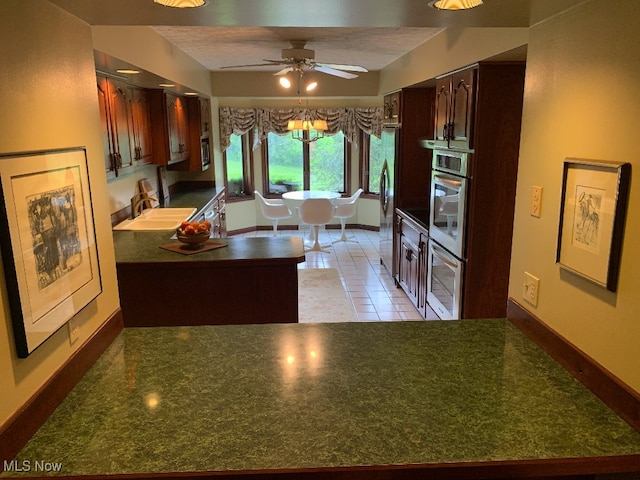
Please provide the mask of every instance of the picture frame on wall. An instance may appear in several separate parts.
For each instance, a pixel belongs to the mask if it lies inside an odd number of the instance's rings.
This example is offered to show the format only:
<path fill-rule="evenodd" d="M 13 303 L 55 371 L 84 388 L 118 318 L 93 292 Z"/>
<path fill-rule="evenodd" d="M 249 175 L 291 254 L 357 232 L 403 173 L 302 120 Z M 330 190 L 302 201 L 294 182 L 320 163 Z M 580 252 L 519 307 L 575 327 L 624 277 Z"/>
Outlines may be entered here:
<path fill-rule="evenodd" d="M 100 294 L 102 290 L 88 172 L 86 151 L 82 146 L 68 149 L 0 155 L 0 233 L 3 239 L 1 252 L 17 353 L 20 358 L 25 358 Z"/>
<path fill-rule="evenodd" d="M 556 261 L 560 267 L 595 283 L 615 293 L 617 286 L 630 181 L 631 164 L 624 162 L 610 162 L 567 158 L 564 163 L 559 228 Z"/>

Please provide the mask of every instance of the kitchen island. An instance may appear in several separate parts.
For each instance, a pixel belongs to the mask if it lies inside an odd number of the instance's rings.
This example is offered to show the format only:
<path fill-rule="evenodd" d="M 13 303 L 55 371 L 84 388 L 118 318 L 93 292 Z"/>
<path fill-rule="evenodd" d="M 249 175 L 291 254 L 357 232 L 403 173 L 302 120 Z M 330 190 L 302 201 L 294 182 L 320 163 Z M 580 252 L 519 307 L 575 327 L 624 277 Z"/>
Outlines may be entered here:
<path fill-rule="evenodd" d="M 47 474 L 66 478 L 117 479 L 159 478 L 276 479 L 474 479 L 551 478 L 592 479 L 595 473 L 640 472 L 640 433 L 636 432 L 511 323 L 503 319 L 457 321 L 244 325 L 147 328 L 125 328 L 14 460 L 6 477 L 38 477 L 38 471 L 16 471 L 26 461 L 42 460 L 60 465 L 60 471 Z"/>
<path fill-rule="evenodd" d="M 180 245 L 171 231 L 113 231 L 120 302 L 125 326 L 211 325 L 218 324 L 273 323 L 290 323 L 298 321 L 298 293 L 297 264 L 305 260 L 303 241 L 298 237 L 278 238 L 216 238 L 209 241 L 218 244 L 221 248 L 193 253 L 167 250 L 160 247 Z M 219 190 L 208 189 L 172 196 L 170 207 L 196 207 L 195 216 L 199 216 L 209 201 Z"/>

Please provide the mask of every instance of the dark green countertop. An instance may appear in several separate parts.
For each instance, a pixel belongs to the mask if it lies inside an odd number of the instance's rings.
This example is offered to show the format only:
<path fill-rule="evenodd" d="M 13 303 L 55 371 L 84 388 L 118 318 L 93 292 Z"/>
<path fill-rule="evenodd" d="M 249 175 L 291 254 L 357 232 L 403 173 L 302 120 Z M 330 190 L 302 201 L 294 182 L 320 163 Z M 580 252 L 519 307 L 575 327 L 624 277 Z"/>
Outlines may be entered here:
<path fill-rule="evenodd" d="M 305 257 L 303 240 L 299 237 L 284 237 L 278 238 L 266 237 L 244 238 L 245 237 L 212 239 L 215 243 L 224 244 L 224 247 L 188 255 L 160 248 L 160 246 L 179 242 L 175 239 L 171 239 L 172 232 L 157 232 L 113 231 L 116 264 L 161 263 L 216 262 L 221 265 L 230 261 L 239 266 L 243 263 L 259 264 L 276 264 L 289 263 L 296 264 L 304 261 Z"/>
<path fill-rule="evenodd" d="M 169 198 L 169 201 L 166 207 L 176 208 L 183 207 L 195 207 L 198 212 L 205 207 L 208 202 L 216 195 L 220 193 L 223 189 L 223 187 L 211 187 L 213 188 L 195 189 L 189 191 L 171 194 Z"/>
<path fill-rule="evenodd" d="M 17 462 L 41 460 L 61 463 L 61 475 L 126 474 L 146 472 L 330 469 L 355 466 L 424 465 L 440 468 L 488 468 L 532 461 L 563 468 L 566 474 L 595 457 L 628 456 L 640 466 L 640 436 L 508 321 L 499 320 L 312 324 L 143 328 L 126 328 L 17 456 Z M 604 462 L 599 463 L 600 472 L 607 471 Z M 32 470 L 19 475 L 37 475 Z"/>

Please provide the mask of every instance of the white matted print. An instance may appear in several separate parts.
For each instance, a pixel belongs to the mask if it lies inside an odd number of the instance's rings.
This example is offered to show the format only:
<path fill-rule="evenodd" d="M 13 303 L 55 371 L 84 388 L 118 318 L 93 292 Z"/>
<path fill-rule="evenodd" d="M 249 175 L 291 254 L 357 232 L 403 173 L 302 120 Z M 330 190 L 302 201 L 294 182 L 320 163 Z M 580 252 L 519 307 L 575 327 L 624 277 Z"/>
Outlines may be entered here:
<path fill-rule="evenodd" d="M 556 261 L 563 268 L 586 278 L 612 291 L 616 290 L 630 176 L 630 164 L 614 162 L 599 162 L 587 160 L 567 159 L 564 164 L 563 185 L 557 255 Z"/>
<path fill-rule="evenodd" d="M 85 151 L 82 147 L 73 149 L 42 152 L 32 152 L 0 157 L 0 179 L 2 188 L 0 216 L 0 227 L 4 238 L 10 238 L 10 243 L 3 242 L 2 255 L 18 356 L 25 357 L 29 354 L 90 302 L 101 292 L 101 284 Z"/>

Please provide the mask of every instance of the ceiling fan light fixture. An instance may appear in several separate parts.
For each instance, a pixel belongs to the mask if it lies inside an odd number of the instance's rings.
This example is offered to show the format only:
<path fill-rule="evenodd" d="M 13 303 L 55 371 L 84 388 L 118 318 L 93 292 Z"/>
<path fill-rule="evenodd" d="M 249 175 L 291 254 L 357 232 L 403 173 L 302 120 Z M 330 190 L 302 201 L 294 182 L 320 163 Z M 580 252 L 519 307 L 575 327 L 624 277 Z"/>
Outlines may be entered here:
<path fill-rule="evenodd" d="M 429 3 L 429 5 L 437 9 L 444 10 L 461 10 L 470 9 L 479 6 L 483 4 L 483 0 L 434 0 Z"/>
<path fill-rule="evenodd" d="M 291 87 L 291 82 L 286 76 L 282 76 L 279 80 L 279 83 L 282 87 L 287 89 Z"/>
<path fill-rule="evenodd" d="M 318 85 L 318 82 L 314 80 L 312 80 L 308 82 L 305 87 L 305 91 L 310 92 L 316 89 Z"/>
<path fill-rule="evenodd" d="M 153 2 L 163 6 L 177 8 L 195 8 L 205 6 L 208 0 L 155 0 Z"/>

